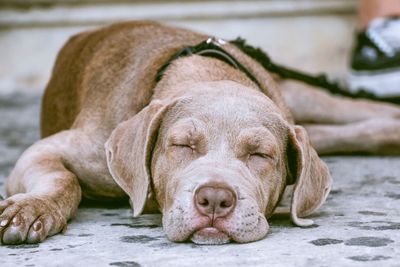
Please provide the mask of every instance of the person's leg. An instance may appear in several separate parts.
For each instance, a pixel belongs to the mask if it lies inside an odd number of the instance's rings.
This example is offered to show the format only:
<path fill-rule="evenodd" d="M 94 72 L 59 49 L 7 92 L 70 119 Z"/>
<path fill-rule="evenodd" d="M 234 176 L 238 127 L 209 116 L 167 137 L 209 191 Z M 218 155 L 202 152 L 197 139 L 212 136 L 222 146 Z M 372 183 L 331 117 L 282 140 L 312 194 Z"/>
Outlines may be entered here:
<path fill-rule="evenodd" d="M 378 18 L 396 16 L 400 16 L 400 0 L 359 0 L 358 19 L 358 25 L 360 30 L 364 30 L 372 20 Z"/>
<path fill-rule="evenodd" d="M 359 27 L 358 32 L 355 37 L 354 49 L 351 56 L 351 61 L 350 72 L 348 78 L 348 86 L 352 92 L 357 92 L 363 90 L 370 92 L 383 99 L 400 97 L 400 0 L 361 0 L 359 8 Z"/>
<path fill-rule="evenodd" d="M 366 29 L 368 25 L 373 19 L 377 18 L 395 16 L 400 16 L 400 0 L 359 0 L 358 19 L 359 29 L 362 30 Z"/>

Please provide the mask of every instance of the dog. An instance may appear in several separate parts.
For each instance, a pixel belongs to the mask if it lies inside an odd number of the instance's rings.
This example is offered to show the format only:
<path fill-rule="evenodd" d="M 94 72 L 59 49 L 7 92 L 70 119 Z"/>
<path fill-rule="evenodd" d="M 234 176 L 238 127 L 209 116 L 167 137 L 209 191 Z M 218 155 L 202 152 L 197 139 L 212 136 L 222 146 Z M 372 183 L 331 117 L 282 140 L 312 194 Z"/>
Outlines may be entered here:
<path fill-rule="evenodd" d="M 361 152 L 380 154 L 398 154 L 400 145 L 400 109 L 394 105 L 332 96 L 325 92 L 296 83 L 284 81 L 278 82 L 258 63 L 231 44 L 220 42 L 221 46 L 245 68 L 245 72 L 218 58 L 195 54 L 170 60 L 177 51 L 188 46 L 193 46 L 208 39 L 206 35 L 153 22 L 136 21 L 119 23 L 99 29 L 84 32 L 71 37 L 59 53 L 43 98 L 41 118 L 41 139 L 26 150 L 21 156 L 7 181 L 6 188 L 8 198 L 0 202 L 0 236 L 2 244 L 36 243 L 65 230 L 68 221 L 74 214 L 82 198 L 112 201 L 128 196 L 135 216 L 145 212 L 161 212 L 164 231 L 169 240 L 179 242 L 190 240 L 199 244 L 223 244 L 231 241 L 241 243 L 255 241 L 265 237 L 269 228 L 267 220 L 276 211 L 286 189 L 291 189 L 290 217 L 293 224 L 303 227 L 313 224 L 312 220 L 304 218 L 318 208 L 326 200 L 333 181 L 327 167 L 317 154 Z M 169 62 L 158 82 L 155 77 L 162 66 Z"/>

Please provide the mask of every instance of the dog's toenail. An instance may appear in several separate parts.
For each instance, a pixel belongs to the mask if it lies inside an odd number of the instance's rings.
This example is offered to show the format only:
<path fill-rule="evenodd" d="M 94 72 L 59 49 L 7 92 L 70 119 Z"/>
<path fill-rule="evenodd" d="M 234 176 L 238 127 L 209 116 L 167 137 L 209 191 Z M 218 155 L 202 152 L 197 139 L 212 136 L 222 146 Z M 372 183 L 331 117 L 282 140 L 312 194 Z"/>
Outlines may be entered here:
<path fill-rule="evenodd" d="M 16 226 L 20 225 L 21 221 L 19 217 L 17 216 L 15 217 L 14 217 L 12 221 L 14 223 L 12 224 Z"/>
<path fill-rule="evenodd" d="M 34 223 L 33 228 L 34 231 L 38 231 L 41 230 L 42 226 L 42 224 L 39 220 L 38 222 Z"/>
<path fill-rule="evenodd" d="M 3 227 L 7 225 L 8 224 L 8 220 L 3 220 L 0 222 L 0 226 Z"/>

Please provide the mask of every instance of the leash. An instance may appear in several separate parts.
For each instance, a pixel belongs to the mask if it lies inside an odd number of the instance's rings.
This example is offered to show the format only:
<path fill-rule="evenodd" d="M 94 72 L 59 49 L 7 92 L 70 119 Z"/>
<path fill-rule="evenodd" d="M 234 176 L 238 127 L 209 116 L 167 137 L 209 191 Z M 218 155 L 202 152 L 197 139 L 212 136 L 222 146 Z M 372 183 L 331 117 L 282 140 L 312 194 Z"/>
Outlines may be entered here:
<path fill-rule="evenodd" d="M 325 74 L 312 75 L 295 69 L 286 67 L 275 63 L 271 59 L 261 48 L 251 46 L 247 44 L 245 40 L 240 37 L 234 40 L 228 42 L 235 46 L 247 55 L 256 61 L 271 73 L 273 73 L 283 79 L 289 79 L 299 81 L 325 90 L 333 94 L 358 99 L 366 99 L 390 102 L 400 104 L 400 96 L 387 98 L 378 97 L 374 94 L 367 91 L 361 88 L 355 93 L 351 92 L 348 88 L 341 86 L 338 82 L 328 80 L 327 75 Z M 168 66 L 176 59 L 192 55 L 198 55 L 215 58 L 225 62 L 231 66 L 241 71 L 260 87 L 260 85 L 256 78 L 234 57 L 222 48 L 227 42 L 221 39 L 211 37 L 206 40 L 194 46 L 189 46 L 182 49 L 172 56 L 158 71 L 156 77 L 157 82 L 161 79 Z"/>

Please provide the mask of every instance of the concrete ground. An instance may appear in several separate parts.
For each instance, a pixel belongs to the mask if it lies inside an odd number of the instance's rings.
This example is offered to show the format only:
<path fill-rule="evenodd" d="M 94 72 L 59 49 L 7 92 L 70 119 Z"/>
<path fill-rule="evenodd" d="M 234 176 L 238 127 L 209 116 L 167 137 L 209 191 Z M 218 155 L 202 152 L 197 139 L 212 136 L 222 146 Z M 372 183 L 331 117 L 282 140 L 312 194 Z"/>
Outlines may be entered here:
<path fill-rule="evenodd" d="M 246 244 L 230 244 L 219 246 L 200 246 L 189 243 L 178 244 L 167 241 L 162 229 L 159 215 L 146 215 L 133 219 L 128 205 L 122 206 L 85 204 L 81 206 L 65 233 L 52 237 L 37 245 L 0 246 L 0 267 L 31 266 L 249 266 L 400 266 L 400 157 L 325 157 L 334 178 L 333 190 L 326 203 L 312 217 L 315 221 L 315 226 L 305 229 L 294 227 L 287 218 L 276 218 L 269 221 L 271 228 L 266 238 L 257 242 Z M 79 31 L 119 20 L 134 19 L 155 19 L 229 39 L 241 36 L 268 52 L 276 62 L 314 73 L 325 72 L 335 78 L 344 78 L 355 25 L 354 20 L 355 0 L 305 0 L 231 1 L 227 6 L 227 1 L 149 1 L 125 1 L 103 0 L 99 1 L 91 0 L 74 1 L 66 0 L 0 0 L 0 194 L 4 195 L 4 181 L 22 151 L 40 137 L 38 133 L 40 96 L 49 77 L 56 53 L 69 36 Z M 40 2 L 57 2 L 70 4 L 29 6 Z M 105 5 L 90 5 L 98 1 Z"/>
<path fill-rule="evenodd" d="M 400 157 L 325 157 L 334 178 L 333 189 L 326 203 L 312 217 L 315 221 L 315 226 L 305 229 L 292 226 L 287 218 L 276 218 L 270 221 L 271 231 L 264 240 L 246 244 L 230 244 L 218 246 L 201 246 L 190 243 L 173 243 L 167 240 L 162 229 L 159 215 L 144 215 L 138 218 L 132 218 L 129 206 L 105 206 L 90 204 L 82 205 L 74 219 L 70 221 L 68 230 L 63 234 L 53 236 L 41 244 L 10 246 L 0 246 L 0 267 L 27 266 L 214 266 L 400 266 Z M 4 181 L 21 152 L 38 138 L 38 117 L 40 101 L 40 94 L 25 94 L 0 95 L 0 192 L 4 196 Z"/>

